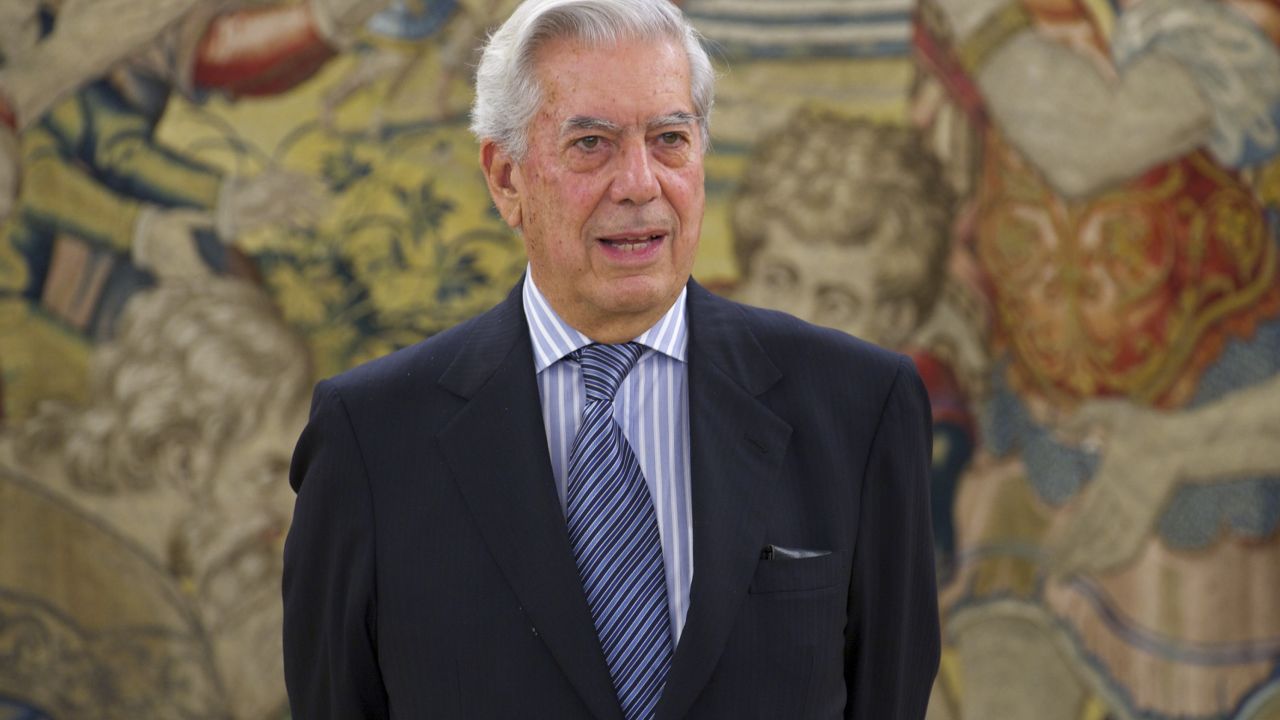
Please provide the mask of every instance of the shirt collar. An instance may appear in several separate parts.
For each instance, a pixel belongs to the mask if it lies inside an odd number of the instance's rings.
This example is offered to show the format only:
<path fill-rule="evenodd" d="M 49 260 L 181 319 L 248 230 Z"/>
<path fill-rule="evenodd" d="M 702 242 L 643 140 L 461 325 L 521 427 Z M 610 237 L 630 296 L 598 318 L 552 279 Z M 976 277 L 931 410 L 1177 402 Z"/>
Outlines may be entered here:
<path fill-rule="evenodd" d="M 534 282 L 531 271 L 526 269 L 522 299 L 532 341 L 536 372 L 540 373 L 567 355 L 593 342 L 589 338 L 566 323 L 554 310 Z M 637 337 L 634 341 L 684 363 L 687 351 L 686 288 L 682 288 L 675 302 L 655 324 Z"/>

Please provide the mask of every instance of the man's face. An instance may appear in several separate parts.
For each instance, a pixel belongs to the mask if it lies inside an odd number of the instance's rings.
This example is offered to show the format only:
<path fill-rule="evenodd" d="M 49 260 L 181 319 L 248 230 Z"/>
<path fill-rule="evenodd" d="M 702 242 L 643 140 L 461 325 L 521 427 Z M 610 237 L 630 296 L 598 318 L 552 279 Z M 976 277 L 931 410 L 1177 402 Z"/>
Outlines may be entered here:
<path fill-rule="evenodd" d="M 245 614 L 267 606 L 262 600 L 276 592 L 272 576 L 277 571 L 293 505 L 287 477 L 292 447 L 306 423 L 308 402 L 304 396 L 291 403 L 265 405 L 253 434 L 223 451 L 203 498 L 179 527 L 188 537 L 194 577 L 201 591 L 200 599 L 206 616 L 223 624 L 247 621 Z"/>
<path fill-rule="evenodd" d="M 705 199 L 701 139 L 690 91 L 690 69 L 682 46 L 672 41 L 625 41 L 614 47 L 593 48 L 575 39 L 551 40 L 537 55 L 536 68 L 544 101 L 530 125 L 526 157 L 516 163 L 490 144 L 481 150 L 494 199 L 507 222 L 522 231 L 536 284 L 566 321 L 597 341 L 616 342 L 632 338 L 615 334 L 623 327 L 638 335 L 667 310 L 689 278 L 697 246 Z"/>
<path fill-rule="evenodd" d="M 865 244 L 849 246 L 798 238 L 782 221 L 770 222 L 765 230 L 765 242 L 752 259 L 750 269 L 739 290 L 738 298 L 747 303 L 781 310 L 810 322 L 838 329 L 866 340 L 891 347 L 900 347 L 917 325 L 916 310 L 909 301 L 885 299 L 877 285 L 877 274 L 883 263 L 911 262 L 916 259 L 900 250 L 893 249 L 901 228 L 900 221 L 890 212 L 884 212 L 884 220 L 871 230 Z M 921 259 L 921 279 L 924 271 Z"/>

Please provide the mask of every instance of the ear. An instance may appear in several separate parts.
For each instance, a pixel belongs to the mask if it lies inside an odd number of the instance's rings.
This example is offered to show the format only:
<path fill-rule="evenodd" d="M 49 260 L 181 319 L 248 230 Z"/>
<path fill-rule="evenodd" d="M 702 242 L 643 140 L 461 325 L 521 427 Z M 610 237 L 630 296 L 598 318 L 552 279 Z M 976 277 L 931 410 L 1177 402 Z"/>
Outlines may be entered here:
<path fill-rule="evenodd" d="M 507 224 L 514 229 L 520 228 L 522 221 L 522 205 L 518 179 L 519 171 L 510 155 L 494 141 L 486 139 L 482 143 L 480 149 L 480 160 L 489 192 L 500 214 Z"/>

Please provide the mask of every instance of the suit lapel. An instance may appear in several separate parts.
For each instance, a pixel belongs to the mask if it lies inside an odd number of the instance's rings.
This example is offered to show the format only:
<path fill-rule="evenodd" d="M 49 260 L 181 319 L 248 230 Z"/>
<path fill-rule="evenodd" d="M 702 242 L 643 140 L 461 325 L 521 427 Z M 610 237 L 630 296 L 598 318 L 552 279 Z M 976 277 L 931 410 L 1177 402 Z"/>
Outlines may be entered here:
<path fill-rule="evenodd" d="M 521 603 L 523 610 L 593 715 L 598 718 L 621 718 L 620 709 L 596 635 L 573 557 L 563 513 L 556 494 L 541 413 L 530 340 L 519 285 L 503 303 L 477 321 L 461 352 L 440 380 L 441 385 L 469 401 L 439 436 L 458 486 L 496 560 Z"/>
<path fill-rule="evenodd" d="M 780 374 L 746 326 L 739 309 L 690 281 L 688 303 L 690 341 L 688 377 L 691 453 L 694 569 L 689 613 L 656 714 L 658 719 L 683 717 L 707 682 L 724 647 L 758 561 L 766 530 L 763 509 L 768 508 L 791 432 L 790 426 L 765 406 L 758 396 L 778 381 Z"/>

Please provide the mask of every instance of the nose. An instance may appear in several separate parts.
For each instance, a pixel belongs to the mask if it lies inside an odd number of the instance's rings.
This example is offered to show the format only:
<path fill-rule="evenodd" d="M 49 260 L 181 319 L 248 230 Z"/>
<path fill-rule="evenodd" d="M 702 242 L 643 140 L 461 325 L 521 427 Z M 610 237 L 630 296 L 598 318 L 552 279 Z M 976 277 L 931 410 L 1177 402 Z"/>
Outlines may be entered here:
<path fill-rule="evenodd" d="M 657 198 L 661 190 L 645 138 L 636 138 L 624 144 L 618 159 L 620 166 L 611 186 L 611 194 L 613 201 L 622 204 L 643 205 Z"/>

